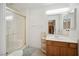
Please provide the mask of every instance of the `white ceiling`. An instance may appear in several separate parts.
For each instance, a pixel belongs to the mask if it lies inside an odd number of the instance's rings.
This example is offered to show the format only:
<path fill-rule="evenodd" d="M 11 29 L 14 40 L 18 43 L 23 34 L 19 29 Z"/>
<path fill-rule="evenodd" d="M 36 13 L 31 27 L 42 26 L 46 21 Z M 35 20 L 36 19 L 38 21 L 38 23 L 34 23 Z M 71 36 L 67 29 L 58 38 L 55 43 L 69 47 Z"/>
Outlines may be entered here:
<path fill-rule="evenodd" d="M 53 5 L 51 6 L 60 5 L 64 5 L 62 4 L 67 5 L 70 3 L 10 3 L 6 4 L 9 6 L 13 6 L 19 8 L 23 9 L 22 8 L 24 9 L 29 8 L 34 8 L 45 7 L 49 6 Z"/>
<path fill-rule="evenodd" d="M 46 6 L 55 4 L 57 3 L 8 3 L 7 5 L 13 6 L 17 6 L 23 8 L 34 8 Z"/>
<path fill-rule="evenodd" d="M 53 5 L 51 6 L 59 5 L 63 5 L 74 4 L 72 3 L 7 3 L 8 6 L 15 6 L 19 8 L 32 8 L 43 7 Z M 79 5 L 79 3 L 73 3 L 78 5 Z"/>
<path fill-rule="evenodd" d="M 14 8 L 15 9 L 23 10 L 23 11 L 27 9 L 28 8 L 39 8 L 46 7 L 49 6 L 47 7 L 52 6 L 57 6 L 62 5 L 60 6 L 64 5 L 68 5 L 68 3 L 7 3 L 7 6 L 10 7 Z"/>
<path fill-rule="evenodd" d="M 50 5 L 52 4 L 50 3 L 23 3 L 19 4 L 15 4 L 17 5 L 30 8 L 39 7 Z"/>
<path fill-rule="evenodd" d="M 7 3 L 6 5 L 9 7 L 11 7 L 17 10 L 19 10 L 23 12 L 26 11 L 27 8 L 39 8 L 52 6 L 54 7 L 66 5 L 67 6 L 71 5 L 71 6 L 75 5 L 72 3 Z M 77 3 L 74 4 L 78 5 L 79 7 L 79 4 Z"/>

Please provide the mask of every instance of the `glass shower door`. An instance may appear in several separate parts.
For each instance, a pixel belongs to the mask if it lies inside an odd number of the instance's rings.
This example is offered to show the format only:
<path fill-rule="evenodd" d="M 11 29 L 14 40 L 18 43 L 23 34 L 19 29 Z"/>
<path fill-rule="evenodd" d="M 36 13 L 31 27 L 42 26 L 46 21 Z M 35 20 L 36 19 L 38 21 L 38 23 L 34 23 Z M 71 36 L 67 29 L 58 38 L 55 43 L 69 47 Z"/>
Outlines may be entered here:
<path fill-rule="evenodd" d="M 7 48 L 6 46 L 7 54 L 8 54 L 14 51 L 23 47 L 24 47 L 25 43 L 26 43 L 25 38 L 25 32 L 26 34 L 25 29 L 25 18 L 24 17 L 17 14 L 9 10 L 6 10 L 6 25 L 7 23 L 6 27 L 7 31 L 6 37 L 7 35 L 7 41 L 6 39 L 7 43 L 6 41 Z"/>

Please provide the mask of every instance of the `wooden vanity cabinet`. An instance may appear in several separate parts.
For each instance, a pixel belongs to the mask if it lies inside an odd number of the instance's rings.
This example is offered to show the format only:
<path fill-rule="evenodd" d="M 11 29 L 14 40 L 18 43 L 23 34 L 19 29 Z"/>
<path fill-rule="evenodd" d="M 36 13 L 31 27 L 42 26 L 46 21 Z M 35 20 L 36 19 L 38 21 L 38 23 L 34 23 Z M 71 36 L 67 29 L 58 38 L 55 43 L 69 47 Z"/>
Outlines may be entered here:
<path fill-rule="evenodd" d="M 77 43 L 69 43 L 65 42 L 53 41 L 47 40 L 46 43 L 46 52 L 48 53 L 45 53 L 49 56 L 77 56 L 78 54 L 78 50 L 77 52 L 78 47 L 77 49 Z"/>
<path fill-rule="evenodd" d="M 50 56 L 58 56 L 59 54 L 59 47 L 53 46 L 47 46 L 47 55 Z"/>
<path fill-rule="evenodd" d="M 69 43 L 67 52 L 68 54 L 66 55 L 71 56 L 77 56 L 78 54 L 78 46 L 77 48 L 78 44 L 76 43 Z"/>

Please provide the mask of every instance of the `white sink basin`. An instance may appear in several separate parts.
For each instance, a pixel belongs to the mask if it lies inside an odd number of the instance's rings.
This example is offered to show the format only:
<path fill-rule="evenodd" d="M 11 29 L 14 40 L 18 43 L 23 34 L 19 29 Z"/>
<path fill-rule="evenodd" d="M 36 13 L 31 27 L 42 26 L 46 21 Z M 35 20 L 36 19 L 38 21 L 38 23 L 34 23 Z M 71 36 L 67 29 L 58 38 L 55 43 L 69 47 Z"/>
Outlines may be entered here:
<path fill-rule="evenodd" d="M 65 39 L 66 38 L 67 40 L 67 37 L 62 35 L 49 35 L 48 38 L 51 39 L 55 38 L 60 39 Z"/>

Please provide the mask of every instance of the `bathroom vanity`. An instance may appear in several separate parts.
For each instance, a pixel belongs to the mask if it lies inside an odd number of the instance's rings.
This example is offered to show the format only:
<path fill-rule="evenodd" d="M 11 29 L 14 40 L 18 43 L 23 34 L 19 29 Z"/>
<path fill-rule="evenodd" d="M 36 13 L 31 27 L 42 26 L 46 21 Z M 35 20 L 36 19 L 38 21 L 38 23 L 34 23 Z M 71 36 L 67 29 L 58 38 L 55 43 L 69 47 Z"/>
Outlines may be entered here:
<path fill-rule="evenodd" d="M 60 38 L 56 37 L 50 38 L 49 36 L 46 40 L 46 52 L 47 56 L 77 56 L 78 54 L 78 46 L 77 48 L 78 45 L 77 40 L 74 40 L 72 39 L 73 40 L 65 38 L 63 37 L 64 38 L 60 37 L 62 38 L 58 37 Z"/>
<path fill-rule="evenodd" d="M 76 26 L 76 16 L 75 18 L 76 13 L 76 9 L 74 8 L 69 8 L 69 11 L 61 13 L 56 14 L 52 14 L 48 15 L 48 32 L 46 38 L 46 42 L 45 40 L 46 44 L 46 49 L 45 47 L 46 51 L 46 55 L 51 56 L 77 56 L 78 54 L 78 49 L 77 45 L 78 47 L 77 39 L 78 39 L 76 35 L 75 37 L 76 33 L 75 34 Z"/>

